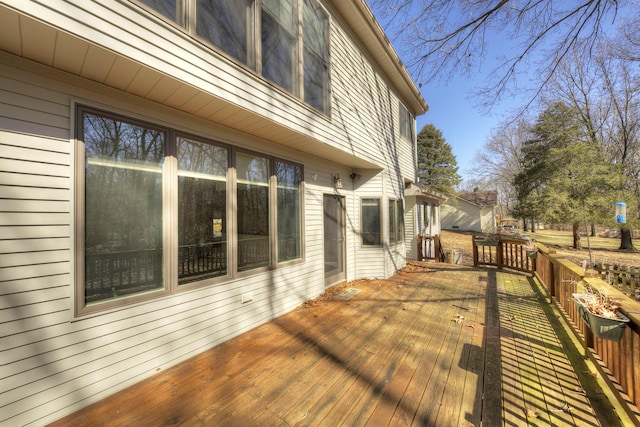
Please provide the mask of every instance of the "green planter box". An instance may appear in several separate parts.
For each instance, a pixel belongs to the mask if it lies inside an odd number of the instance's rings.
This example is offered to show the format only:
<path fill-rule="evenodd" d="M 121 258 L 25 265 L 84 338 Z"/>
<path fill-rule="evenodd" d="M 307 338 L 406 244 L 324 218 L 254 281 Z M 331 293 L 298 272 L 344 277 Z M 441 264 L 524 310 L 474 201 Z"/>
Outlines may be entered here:
<path fill-rule="evenodd" d="M 584 304 L 579 300 L 580 294 L 573 294 L 573 298 L 576 303 L 578 309 L 578 313 L 585 323 L 593 333 L 597 337 L 618 342 L 623 336 L 626 325 L 631 320 L 626 316 L 618 311 L 620 319 L 607 318 L 590 312 Z"/>

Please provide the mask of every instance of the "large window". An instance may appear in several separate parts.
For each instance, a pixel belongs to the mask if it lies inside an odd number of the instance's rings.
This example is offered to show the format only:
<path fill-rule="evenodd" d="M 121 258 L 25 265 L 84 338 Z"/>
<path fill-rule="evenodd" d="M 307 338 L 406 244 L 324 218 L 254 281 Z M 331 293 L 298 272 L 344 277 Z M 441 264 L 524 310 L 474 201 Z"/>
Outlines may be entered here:
<path fill-rule="evenodd" d="M 180 15 L 181 1 L 179 0 L 139 0 L 140 2 L 157 11 L 170 20 L 178 23 L 182 25 L 182 20 Z"/>
<path fill-rule="evenodd" d="M 304 51 L 304 100 L 311 105 L 321 111 L 327 111 L 328 107 L 328 69 L 329 71 L 328 36 L 328 16 L 316 1 L 312 0 L 304 0 L 303 17 Z"/>
<path fill-rule="evenodd" d="M 403 213 L 402 202 L 399 200 L 389 200 L 389 210 L 388 214 L 389 224 L 389 240 L 391 244 L 395 244 L 401 242 L 403 239 Z"/>
<path fill-rule="evenodd" d="M 362 199 L 361 204 L 362 230 L 362 246 L 381 246 L 381 222 L 380 199 Z"/>
<path fill-rule="evenodd" d="M 277 199 L 277 208 L 278 242 L 277 246 L 278 256 L 278 261 L 283 262 L 301 258 L 302 254 L 301 250 L 302 242 L 302 207 L 301 184 L 303 179 L 301 166 L 283 162 L 284 161 L 276 161 Z"/>
<path fill-rule="evenodd" d="M 81 298 L 85 305 L 101 301 L 117 299 L 129 295 L 163 288 L 163 186 L 166 132 L 146 125 L 88 112 L 83 114 L 81 122 L 84 145 L 84 224 L 83 237 L 84 259 L 83 292 Z"/>
<path fill-rule="evenodd" d="M 302 258 L 302 166 L 259 154 L 242 152 L 215 142 L 183 135 L 173 130 L 85 108 L 78 108 L 78 157 L 81 168 L 77 174 L 77 293 L 78 313 L 97 310 L 177 291 L 183 288 L 217 283 L 237 273 Z M 230 179 L 235 179 L 236 191 L 228 191 Z M 234 263 L 229 263 L 229 256 L 233 256 Z"/>
<path fill-rule="evenodd" d="M 197 0 L 196 15 L 196 34 L 232 56 L 241 62 L 251 65 L 250 52 L 252 35 L 251 14 L 251 0 Z"/>
<path fill-rule="evenodd" d="M 303 100 L 316 109 L 326 113 L 329 107 L 329 15 L 316 0 L 136 0 L 159 14 L 183 27 L 185 31 L 229 55 L 237 61 L 253 69 L 267 79 Z"/>
<path fill-rule="evenodd" d="M 270 201 L 269 188 L 271 173 L 271 160 L 261 156 L 242 153 L 237 153 L 236 159 L 237 179 L 237 229 L 238 236 L 237 259 L 239 271 L 270 265 L 270 241 L 269 212 Z"/>
<path fill-rule="evenodd" d="M 228 149 L 182 137 L 177 138 L 178 168 L 178 274 L 179 284 L 186 283 L 227 274 L 227 203 L 226 178 L 228 166 Z"/>
<path fill-rule="evenodd" d="M 413 140 L 413 118 L 405 106 L 401 103 L 399 103 L 399 129 L 401 137 L 406 140 L 411 141 Z"/>
<path fill-rule="evenodd" d="M 298 42 L 297 27 L 298 20 L 294 0 L 262 0 L 262 75 L 292 93 L 297 93 L 297 81 L 298 53 L 297 46 Z"/>

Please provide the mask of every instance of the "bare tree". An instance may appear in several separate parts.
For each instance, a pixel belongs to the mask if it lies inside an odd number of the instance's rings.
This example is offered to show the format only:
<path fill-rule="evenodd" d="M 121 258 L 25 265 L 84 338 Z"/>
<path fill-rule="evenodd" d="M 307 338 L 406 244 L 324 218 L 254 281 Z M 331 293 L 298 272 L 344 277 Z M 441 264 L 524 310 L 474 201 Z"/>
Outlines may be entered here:
<path fill-rule="evenodd" d="M 521 169 L 522 155 L 521 151 L 522 145 L 530 136 L 529 131 L 530 125 L 521 117 L 516 120 L 512 119 L 504 120 L 497 129 L 495 129 L 489 139 L 475 155 L 471 172 L 474 180 L 486 183 L 498 190 L 500 207 L 505 215 L 509 213 L 516 199 L 516 195 L 513 186 L 513 180 Z"/>
<path fill-rule="evenodd" d="M 453 75 L 475 74 L 483 64 L 491 41 L 498 39 L 513 41 L 517 46 L 514 50 L 500 52 L 497 58 L 499 65 L 495 68 L 487 85 L 482 92 L 485 106 L 491 106 L 509 91 L 522 89 L 522 74 L 528 72 L 525 77 L 531 80 L 531 100 L 535 100 L 574 48 L 580 46 L 584 55 L 588 57 L 595 43 L 615 25 L 620 12 L 626 12 L 627 16 L 637 15 L 640 8 L 637 3 L 627 0 L 591 0 L 573 1 L 529 0 L 514 1 L 504 0 L 483 1 L 463 0 L 453 1 L 431 0 L 369 0 L 371 5 L 398 46 L 402 46 L 400 52 L 417 81 L 423 82 L 447 78 Z M 637 34 L 629 31 L 630 44 L 638 42 Z"/>
<path fill-rule="evenodd" d="M 621 173 L 619 183 L 616 188 L 611 190 L 612 196 L 627 201 L 633 212 L 637 212 L 634 201 L 640 196 L 640 118 L 638 112 L 640 105 L 640 83 L 638 71 L 631 68 L 634 62 L 611 55 L 617 45 L 606 40 L 601 40 L 590 60 L 584 61 L 578 49 L 570 55 L 571 61 L 567 61 L 561 66 L 549 85 L 544 97 L 549 103 L 561 101 L 572 107 L 578 112 L 582 127 L 582 136 L 587 142 L 602 147 L 602 151 L 605 155 L 602 160 L 616 166 Z M 630 228 L 622 226 L 621 231 L 621 248 L 633 249 Z M 592 212 L 592 219 L 607 222 L 607 218 L 614 217 L 603 212 Z M 635 223 L 633 214 L 627 216 Z"/>

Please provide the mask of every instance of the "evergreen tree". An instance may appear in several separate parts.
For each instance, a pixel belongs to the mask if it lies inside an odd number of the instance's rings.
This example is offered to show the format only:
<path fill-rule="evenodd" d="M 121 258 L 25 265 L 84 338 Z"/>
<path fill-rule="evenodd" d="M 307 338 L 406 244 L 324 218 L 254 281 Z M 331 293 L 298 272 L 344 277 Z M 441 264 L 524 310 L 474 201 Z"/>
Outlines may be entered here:
<path fill-rule="evenodd" d="M 433 124 L 426 124 L 417 136 L 417 146 L 418 174 L 421 183 L 431 188 L 444 194 L 450 195 L 455 193 L 455 187 L 461 183 L 462 179 L 458 172 L 457 160 L 453 154 L 451 147 L 442 136 L 442 132 L 436 128 Z"/>
<path fill-rule="evenodd" d="M 581 128 L 577 110 L 562 103 L 556 103 L 545 110 L 531 130 L 533 138 L 525 143 L 523 149 L 523 169 L 513 182 L 518 190 L 519 215 L 535 215 L 550 222 L 571 224 L 573 230 L 574 248 L 581 248 L 580 231 L 587 226 L 587 222 L 598 220 L 598 214 L 613 206 L 612 198 L 621 178 L 619 171 L 607 158 L 604 149 L 591 139 L 586 138 Z"/>

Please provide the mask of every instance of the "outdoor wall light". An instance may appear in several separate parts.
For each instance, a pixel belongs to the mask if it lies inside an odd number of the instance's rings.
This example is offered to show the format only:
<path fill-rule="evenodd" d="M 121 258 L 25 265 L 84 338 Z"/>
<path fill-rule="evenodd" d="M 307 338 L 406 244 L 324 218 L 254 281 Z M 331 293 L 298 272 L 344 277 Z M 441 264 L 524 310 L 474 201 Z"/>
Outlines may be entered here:
<path fill-rule="evenodd" d="M 341 179 L 339 175 L 335 175 L 334 178 L 334 188 L 337 189 L 341 189 L 342 187 L 342 183 Z"/>

